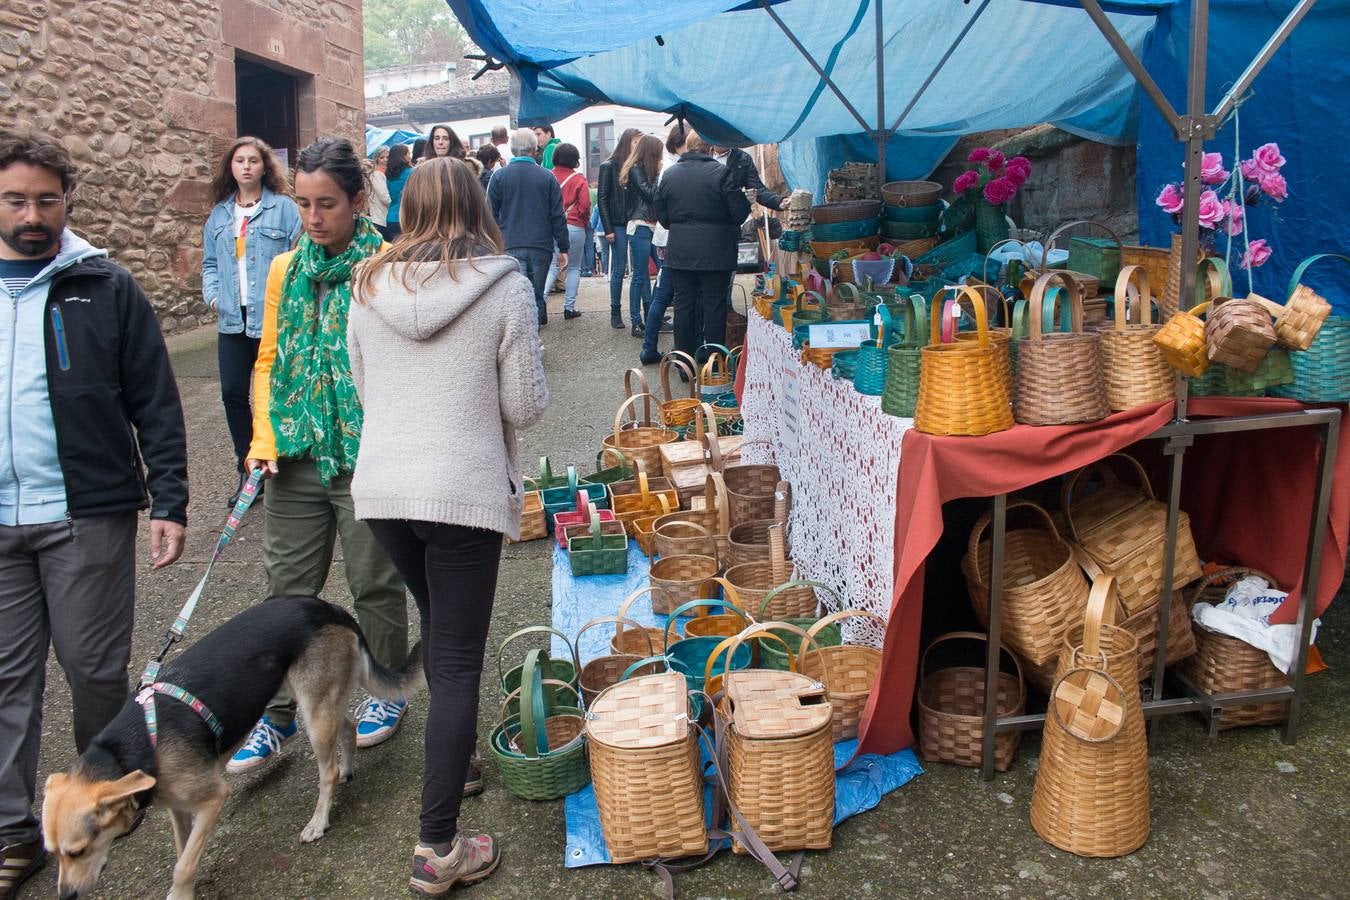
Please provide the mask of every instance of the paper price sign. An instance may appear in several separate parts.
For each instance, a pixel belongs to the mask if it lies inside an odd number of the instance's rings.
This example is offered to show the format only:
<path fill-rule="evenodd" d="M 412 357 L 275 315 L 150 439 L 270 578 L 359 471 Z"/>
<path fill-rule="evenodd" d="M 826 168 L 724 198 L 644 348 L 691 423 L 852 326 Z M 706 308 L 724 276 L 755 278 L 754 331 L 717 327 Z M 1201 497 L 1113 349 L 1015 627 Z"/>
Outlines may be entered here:
<path fill-rule="evenodd" d="M 814 323 L 809 327 L 808 338 L 811 347 L 817 349 L 842 349 L 857 348 L 865 341 L 871 338 L 869 323 L 865 322 Z"/>

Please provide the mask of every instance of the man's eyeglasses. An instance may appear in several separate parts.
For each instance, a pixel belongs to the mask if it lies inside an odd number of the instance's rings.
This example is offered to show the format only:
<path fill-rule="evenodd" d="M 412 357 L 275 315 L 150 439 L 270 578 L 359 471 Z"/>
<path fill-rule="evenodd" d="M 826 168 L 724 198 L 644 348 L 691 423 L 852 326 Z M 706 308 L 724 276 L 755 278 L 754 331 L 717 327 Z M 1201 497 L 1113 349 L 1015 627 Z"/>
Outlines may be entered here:
<path fill-rule="evenodd" d="M 29 205 L 33 205 L 41 212 L 48 212 L 55 211 L 66 203 L 67 198 L 63 196 L 46 196 L 35 198 L 13 196 L 0 197 L 0 207 L 10 212 L 22 214 Z"/>

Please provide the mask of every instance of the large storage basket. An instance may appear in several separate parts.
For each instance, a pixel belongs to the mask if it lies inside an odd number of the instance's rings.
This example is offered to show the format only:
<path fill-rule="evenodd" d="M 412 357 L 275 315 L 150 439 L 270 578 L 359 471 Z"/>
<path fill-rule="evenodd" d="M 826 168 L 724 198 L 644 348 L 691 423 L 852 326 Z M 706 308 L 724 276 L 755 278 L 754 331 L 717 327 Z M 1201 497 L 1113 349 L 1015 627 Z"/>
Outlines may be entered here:
<path fill-rule="evenodd" d="M 834 646 L 820 646 L 813 641 L 822 631 L 847 619 L 867 618 L 875 621 L 884 633 L 886 624 L 882 616 L 864 610 L 841 610 L 820 619 L 807 630 L 808 640 L 802 644 L 800 670 L 805 675 L 824 684 L 832 707 L 831 726 L 833 742 L 839 742 L 857 737 L 859 724 L 881 664 L 882 654 L 879 648 L 864 644 L 841 642 Z"/>
<path fill-rule="evenodd" d="M 694 731 L 685 680 L 678 673 L 669 672 L 622 680 L 606 690 L 589 708 L 586 727 L 590 748 L 590 769 L 605 841 L 613 864 L 655 858 L 675 858 L 706 853 L 708 842 L 704 816 L 702 779 L 697 738 Z"/>
<path fill-rule="evenodd" d="M 1036 279 L 1029 299 L 1030 329 L 1028 337 L 1018 340 L 1018 361 L 1013 400 L 1014 415 L 1019 423 L 1034 425 L 1055 425 L 1097 421 L 1109 413 L 1101 366 L 1101 335 L 1083 332 L 1082 297 L 1075 283 L 1059 271 L 1050 271 Z M 1056 284 L 1067 298 L 1071 310 L 1072 332 L 1043 333 L 1041 318 L 1046 290 Z"/>

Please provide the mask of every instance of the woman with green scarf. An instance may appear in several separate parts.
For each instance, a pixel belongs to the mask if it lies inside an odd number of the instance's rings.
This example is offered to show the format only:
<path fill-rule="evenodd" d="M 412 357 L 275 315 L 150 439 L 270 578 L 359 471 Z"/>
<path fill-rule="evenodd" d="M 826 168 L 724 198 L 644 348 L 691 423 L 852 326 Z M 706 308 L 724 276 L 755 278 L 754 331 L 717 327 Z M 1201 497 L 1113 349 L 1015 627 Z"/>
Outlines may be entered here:
<path fill-rule="evenodd" d="M 254 430 L 246 467 L 261 470 L 271 482 L 263 497 L 265 512 L 264 560 L 270 595 L 320 595 L 333 560 L 335 539 L 341 541 L 346 574 L 358 621 L 376 660 L 394 669 L 403 666 L 407 658 L 408 626 L 404 582 L 367 526 L 354 518 L 350 487 L 361 434 L 362 412 L 353 384 L 346 342 L 352 273 L 357 264 L 380 251 L 384 241 L 372 222 L 357 212 L 364 207 L 364 179 L 358 155 L 347 140 L 326 138 L 307 146 L 299 155 L 294 189 L 304 231 L 294 251 L 275 258 L 268 276 L 262 334 L 253 380 Z M 294 698 L 283 689 L 227 766 L 227 772 L 248 771 L 270 762 L 297 731 Z M 357 746 L 371 746 L 392 737 L 406 708 L 406 701 L 390 703 L 368 696 L 358 711 Z"/>

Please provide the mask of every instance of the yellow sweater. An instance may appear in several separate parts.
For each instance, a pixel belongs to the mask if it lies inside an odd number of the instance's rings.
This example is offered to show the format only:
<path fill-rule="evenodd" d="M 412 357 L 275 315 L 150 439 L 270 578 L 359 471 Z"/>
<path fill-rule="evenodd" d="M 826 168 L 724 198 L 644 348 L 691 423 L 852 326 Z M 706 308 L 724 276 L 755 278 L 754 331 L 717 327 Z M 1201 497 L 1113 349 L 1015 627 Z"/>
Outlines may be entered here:
<path fill-rule="evenodd" d="M 249 458 L 263 460 L 277 460 L 276 440 L 270 415 L 271 373 L 277 350 L 277 324 L 279 303 L 287 269 L 294 255 L 293 251 L 278 255 L 271 263 L 266 284 L 261 338 L 253 373 L 253 435 L 248 454 Z"/>

